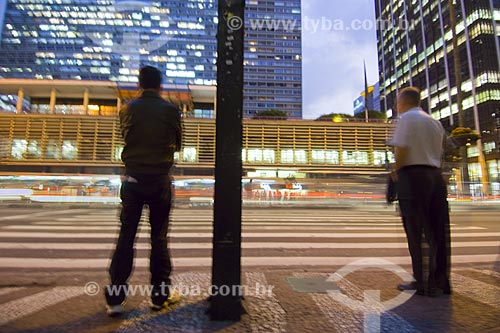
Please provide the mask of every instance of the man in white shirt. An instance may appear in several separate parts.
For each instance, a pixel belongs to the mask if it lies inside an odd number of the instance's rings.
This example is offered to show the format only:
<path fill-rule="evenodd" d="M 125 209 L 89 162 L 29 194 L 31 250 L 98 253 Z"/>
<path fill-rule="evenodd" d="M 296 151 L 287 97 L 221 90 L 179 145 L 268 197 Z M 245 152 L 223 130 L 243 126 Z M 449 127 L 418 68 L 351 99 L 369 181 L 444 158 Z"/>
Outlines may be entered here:
<path fill-rule="evenodd" d="M 409 284 L 402 284 L 397 287 L 401 290 L 416 290 L 416 294 L 434 296 L 439 288 L 445 294 L 451 294 L 449 279 L 449 260 L 450 246 L 449 235 L 449 216 L 446 185 L 441 173 L 441 164 L 443 153 L 443 145 L 445 132 L 440 122 L 434 119 L 420 107 L 421 98 L 419 89 L 414 87 L 404 88 L 399 94 L 397 101 L 397 108 L 400 118 L 393 136 L 389 144 L 395 147 L 395 162 L 391 176 L 397 183 L 399 204 L 408 242 L 409 250 L 412 260 L 413 274 L 416 281 Z M 424 281 L 424 257 L 422 253 L 423 234 L 429 246 L 428 263 L 428 279 Z"/>

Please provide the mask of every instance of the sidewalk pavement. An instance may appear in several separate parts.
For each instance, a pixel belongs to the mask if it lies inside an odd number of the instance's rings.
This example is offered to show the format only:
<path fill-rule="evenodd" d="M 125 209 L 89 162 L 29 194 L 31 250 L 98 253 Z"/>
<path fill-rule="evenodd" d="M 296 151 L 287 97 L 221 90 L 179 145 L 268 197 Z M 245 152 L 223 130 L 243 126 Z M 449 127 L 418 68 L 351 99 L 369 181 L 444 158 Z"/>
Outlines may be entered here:
<path fill-rule="evenodd" d="M 127 312 L 120 317 L 110 318 L 106 316 L 102 290 L 107 282 L 104 272 L 87 272 L 77 275 L 73 272 L 59 273 L 48 272 L 35 278 L 26 273 L 3 280 L 0 290 L 1 301 L 0 332 L 228 332 L 249 333 L 288 332 L 368 332 L 394 332 L 498 332 L 498 317 L 500 313 L 500 276 L 499 267 L 485 266 L 481 268 L 459 267 L 454 270 L 452 276 L 454 292 L 451 296 L 441 295 L 434 297 L 421 296 L 398 292 L 396 285 L 403 282 L 404 272 L 409 266 L 391 273 L 392 267 L 373 268 L 361 266 L 352 267 L 353 272 L 339 271 L 340 267 L 293 270 L 285 267 L 265 270 L 253 269 L 242 274 L 245 313 L 239 322 L 219 322 L 209 321 L 207 294 L 210 284 L 210 271 L 181 270 L 173 274 L 173 284 L 183 297 L 181 302 L 157 313 L 150 310 L 147 295 L 138 293 L 129 297 L 126 306 Z M 130 286 L 140 286 L 148 282 L 149 273 L 144 269 L 135 271 Z M 9 294 L 3 293 L 7 286 L 11 288 L 24 287 Z M 95 282 L 99 288 L 88 289 L 90 282 Z"/>

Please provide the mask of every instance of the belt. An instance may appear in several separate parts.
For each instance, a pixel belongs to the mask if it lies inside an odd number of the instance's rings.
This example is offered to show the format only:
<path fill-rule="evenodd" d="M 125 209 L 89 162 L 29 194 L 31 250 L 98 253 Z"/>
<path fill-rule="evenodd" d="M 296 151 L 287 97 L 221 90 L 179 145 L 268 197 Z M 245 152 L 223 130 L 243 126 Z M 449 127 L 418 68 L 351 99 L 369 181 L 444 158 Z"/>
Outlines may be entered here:
<path fill-rule="evenodd" d="M 424 169 L 429 169 L 440 170 L 440 168 L 434 166 L 428 165 L 407 165 L 409 166 L 404 166 L 399 169 L 402 170 L 407 170 L 423 168 Z"/>

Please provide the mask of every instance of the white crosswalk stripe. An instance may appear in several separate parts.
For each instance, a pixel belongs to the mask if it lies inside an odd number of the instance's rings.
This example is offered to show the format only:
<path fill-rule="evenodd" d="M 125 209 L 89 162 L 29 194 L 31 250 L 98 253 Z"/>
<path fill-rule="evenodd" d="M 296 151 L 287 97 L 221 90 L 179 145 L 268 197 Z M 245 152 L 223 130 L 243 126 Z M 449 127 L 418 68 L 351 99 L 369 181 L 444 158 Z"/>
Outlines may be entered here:
<path fill-rule="evenodd" d="M 243 249 L 407 249 L 407 243 L 319 243 L 289 242 L 245 242 L 241 244 Z M 0 249 L 15 249 L 19 250 L 26 249 L 37 250 L 35 249 L 46 250 L 111 250 L 115 248 L 115 244 L 91 243 L 28 243 L 3 242 L 0 245 Z M 500 241 L 492 241 L 470 242 L 452 242 L 452 248 L 500 247 Z M 212 249 L 212 243 L 172 243 L 168 246 L 172 249 Z M 135 245 L 136 250 L 149 250 L 151 245 L 140 243 Z"/>
<path fill-rule="evenodd" d="M 294 269 L 302 269 L 308 267 L 333 267 L 351 264 L 357 260 L 370 257 L 385 259 L 395 264 L 411 268 L 405 235 L 399 217 L 386 215 L 367 218 L 357 214 L 322 215 L 317 217 L 313 214 L 277 211 L 256 212 L 252 211 L 243 214 L 242 263 L 246 270 L 243 276 L 247 284 L 257 281 L 263 285 L 268 285 L 265 274 L 249 272 L 253 269 L 265 267 L 290 267 Z M 67 269 L 82 270 L 88 269 L 103 271 L 109 266 L 111 253 L 119 228 L 119 223 L 116 211 L 71 210 L 39 214 L 26 214 L 0 219 L 0 269 L 11 271 L 18 269 L 49 270 Z M 174 267 L 197 268 L 207 268 L 211 267 L 212 233 L 212 213 L 204 210 L 199 214 L 188 211 L 175 211 L 172 217 L 169 247 L 174 251 L 172 256 Z M 44 291 L 37 289 L 30 295 L 27 287 L 0 287 L 0 325 L 5 325 L 84 294 L 83 286 L 52 287 Z M 482 267 L 498 262 L 498 249 L 500 245 L 500 233 L 476 225 L 454 224 L 452 228 L 453 265 L 466 267 L 473 263 L 480 263 Z M 452 275 L 452 283 L 454 294 L 496 309 L 500 307 L 499 298 L 500 290 L 498 286 L 463 275 L 454 268 Z M 359 330 L 363 325 L 358 314 L 340 313 L 337 305 L 328 295 L 310 294 L 311 300 L 321 308 L 323 314 L 337 330 Z M 266 332 L 269 327 L 278 327 L 278 331 L 286 331 L 286 313 L 282 308 L 275 293 L 257 303 L 250 303 L 250 316 L 269 310 L 277 317 L 265 317 L 254 332 Z M 142 331 L 153 322 L 148 320 L 152 316 L 144 303 L 131 314 L 131 320 L 124 321 L 118 330 L 127 332 Z M 149 264 L 149 227 L 143 220 L 136 244 L 137 255 L 135 261 L 135 268 L 147 268 Z M 207 273 L 173 273 L 174 285 L 196 283 L 208 287 L 211 276 Z M 385 325 L 396 325 L 409 333 L 417 330 L 410 323 L 395 313 L 389 311 L 383 318 Z M 473 271 L 468 268 L 461 268 L 491 278 L 498 278 L 499 273 L 485 268 Z M 184 320 L 192 322 L 192 317 L 167 317 L 166 322 Z M 352 285 L 344 285 L 344 290 L 359 294 L 357 287 Z M 202 319 L 204 307 L 198 307 L 194 314 Z M 15 300 L 16 292 L 23 296 Z M 193 327 L 193 332 L 204 331 Z M 66 216 L 73 212 L 77 214 L 70 217 Z M 250 297 L 260 297 L 251 293 Z"/>
<path fill-rule="evenodd" d="M 374 256 L 369 250 L 385 251 L 383 258 L 391 258 L 399 264 L 409 264 L 405 234 L 399 217 L 391 213 L 368 216 L 353 213 L 320 211 L 319 215 L 312 211 L 252 210 L 243 212 L 242 236 L 243 264 L 268 266 L 279 265 L 290 266 L 341 265 L 360 257 L 359 255 Z M 95 211 L 85 209 L 26 214 L 4 220 L 7 225 L 0 227 L 0 247 L 4 252 L 0 258 L 0 267 L 9 268 L 61 268 L 80 267 L 105 268 L 109 263 L 109 257 L 119 230 L 119 220 L 116 209 Z M 173 261 L 178 266 L 209 266 L 211 262 L 213 215 L 211 210 L 174 210 L 171 217 L 170 240 L 169 247 L 174 250 Z M 494 262 L 500 245 L 500 232 L 494 232 L 478 225 L 452 225 L 453 248 L 462 250 L 453 257 L 454 263 Z M 142 251 L 137 255 L 136 264 L 140 268 L 148 265 L 149 237 L 150 228 L 147 224 L 147 211 L 143 214 L 136 249 Z M 472 253 L 477 249 L 484 249 L 479 253 Z M 21 221 L 28 218 L 29 223 Z"/>
<path fill-rule="evenodd" d="M 0 304 L 0 325 L 3 325 L 9 322 L 36 312 L 74 297 L 84 294 L 84 289 L 81 287 L 58 287 L 45 291 L 19 299 L 14 300 L 4 304 Z"/>
<path fill-rule="evenodd" d="M 77 231 L 86 230 L 90 231 L 109 230 L 114 231 L 119 229 L 118 226 L 50 226 L 39 225 L 35 226 L 7 226 L 2 229 L 9 230 L 32 230 L 36 231 L 41 230 L 70 230 Z M 293 230 L 326 230 L 324 231 L 333 230 L 366 230 L 368 227 L 350 226 L 326 226 L 322 227 L 314 226 L 298 226 L 294 225 Z M 183 230 L 210 231 L 212 230 L 212 226 L 182 226 L 176 225 L 171 227 L 171 231 Z M 291 226 L 251 226 L 247 225 L 243 226 L 244 230 L 250 230 L 254 229 L 259 230 L 289 230 Z M 483 230 L 486 228 L 470 226 L 465 226 L 463 227 L 457 227 L 451 229 L 453 230 Z M 393 227 L 381 227 L 375 226 L 368 229 L 373 230 L 382 230 L 391 231 L 397 228 Z M 140 228 L 150 229 L 150 226 L 143 226 Z"/>
<path fill-rule="evenodd" d="M 23 287 L 6 287 L 8 288 L 4 288 L 0 289 L 0 296 L 1 296 L 14 292 L 15 292 L 26 289 Z"/>
<path fill-rule="evenodd" d="M 392 238 L 405 237 L 404 232 L 385 233 L 330 233 L 292 232 L 272 232 L 243 232 L 241 237 L 252 238 L 340 238 Z M 45 232 L 0 232 L 0 238 L 91 238 L 100 239 L 98 238 L 113 239 L 117 233 L 101 233 L 95 232 L 91 233 Z M 172 232 L 169 237 L 176 238 L 211 238 L 213 234 L 210 232 Z M 488 237 L 496 237 L 500 236 L 500 232 L 486 232 L 482 233 L 457 233 L 452 235 L 453 238 Z M 138 232 L 139 237 L 149 237 L 149 233 L 145 232 Z"/>
<path fill-rule="evenodd" d="M 466 297 L 471 298 L 481 303 L 500 309 L 500 287 L 485 283 L 462 275 L 451 273 L 451 283 L 453 287 L 453 291 L 462 295 Z"/>

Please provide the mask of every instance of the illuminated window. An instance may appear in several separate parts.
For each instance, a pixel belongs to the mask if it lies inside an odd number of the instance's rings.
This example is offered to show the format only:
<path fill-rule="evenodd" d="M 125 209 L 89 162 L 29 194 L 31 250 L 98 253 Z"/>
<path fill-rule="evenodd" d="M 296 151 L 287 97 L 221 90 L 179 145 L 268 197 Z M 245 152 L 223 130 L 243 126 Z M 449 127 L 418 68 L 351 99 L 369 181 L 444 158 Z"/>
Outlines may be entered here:
<path fill-rule="evenodd" d="M 47 143 L 47 146 L 45 156 L 48 159 L 54 159 L 59 160 L 60 158 L 60 151 L 57 140 L 53 139 L 49 139 Z"/>
<path fill-rule="evenodd" d="M 299 150 L 295 151 L 295 163 L 300 164 L 306 164 L 307 162 L 307 155 L 305 150 Z"/>
<path fill-rule="evenodd" d="M 64 142 L 63 140 L 62 151 L 62 159 L 71 160 L 75 160 L 77 156 L 77 151 L 76 141 L 74 140 L 65 140 Z"/>
<path fill-rule="evenodd" d="M 37 159 L 41 157 L 41 153 L 39 145 L 37 140 L 30 140 L 28 145 L 27 148 L 27 158 Z"/>
<path fill-rule="evenodd" d="M 249 163 L 256 162 L 261 162 L 262 160 L 262 150 L 258 149 L 252 149 L 248 151 L 248 161 Z"/>
<path fill-rule="evenodd" d="M 292 150 L 281 150 L 281 163 L 286 164 L 293 164 L 294 162 L 294 151 Z"/>
<path fill-rule="evenodd" d="M 263 153 L 263 162 L 274 164 L 275 162 L 275 151 L 273 150 L 264 150 Z"/>
<path fill-rule="evenodd" d="M 196 148 L 192 147 L 187 147 L 183 149 L 182 154 L 182 161 L 185 162 L 196 162 L 197 160 L 197 152 Z"/>
<path fill-rule="evenodd" d="M 373 162 L 375 166 L 379 166 L 387 164 L 386 163 L 386 152 L 384 151 L 374 151 L 373 154 Z M 388 160 L 388 155 L 387 158 Z"/>
<path fill-rule="evenodd" d="M 15 159 L 23 159 L 27 148 L 27 140 L 23 139 L 14 139 L 12 145 L 11 153 L 11 157 Z"/>
<path fill-rule="evenodd" d="M 122 146 L 118 146 L 114 148 L 113 160 L 116 161 L 121 161 L 121 155 L 124 147 Z"/>
<path fill-rule="evenodd" d="M 368 152 L 358 151 L 343 151 L 343 163 L 349 165 L 369 165 Z"/>

